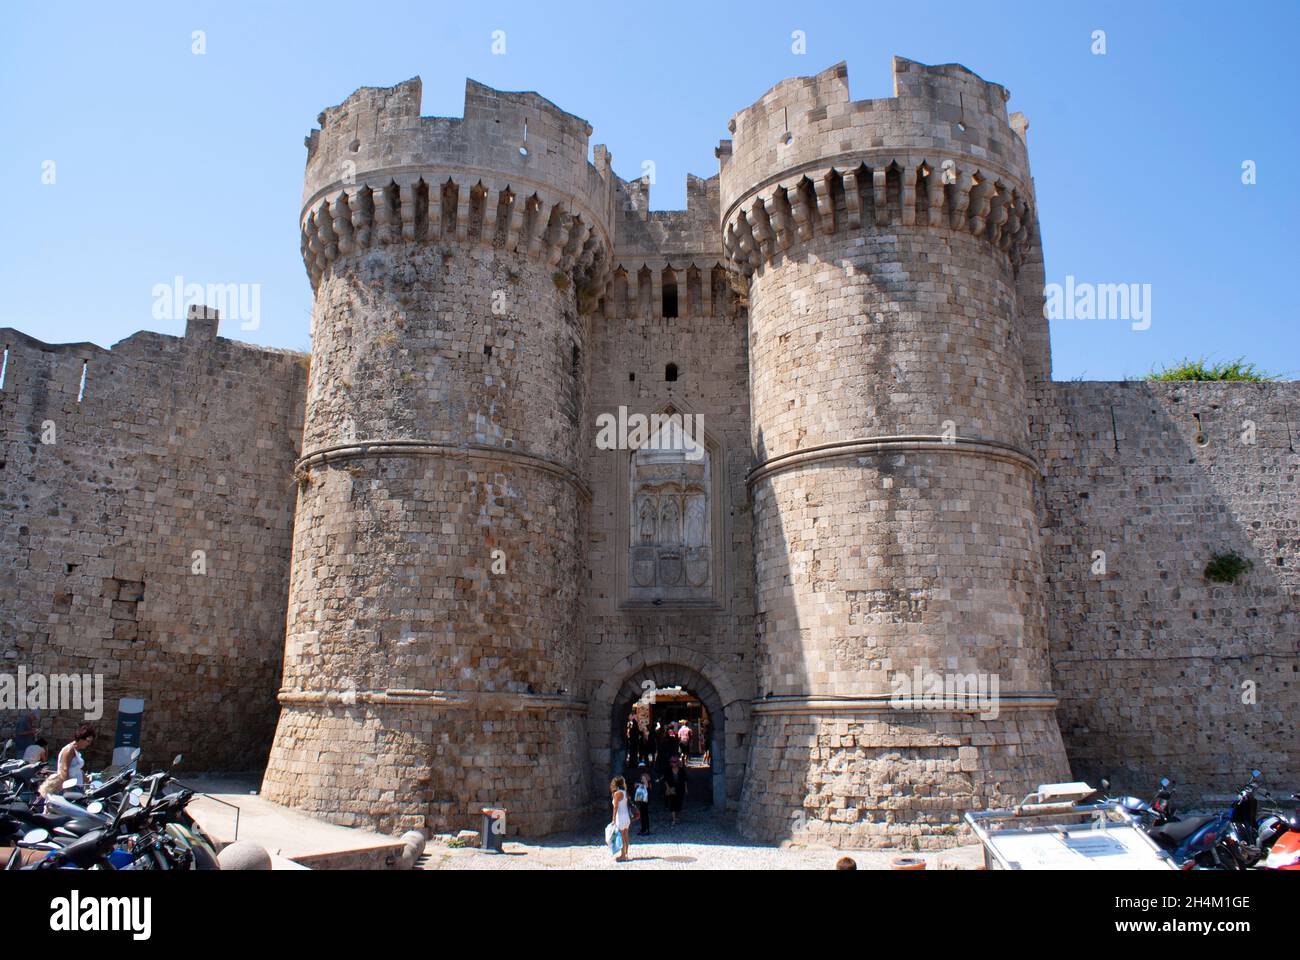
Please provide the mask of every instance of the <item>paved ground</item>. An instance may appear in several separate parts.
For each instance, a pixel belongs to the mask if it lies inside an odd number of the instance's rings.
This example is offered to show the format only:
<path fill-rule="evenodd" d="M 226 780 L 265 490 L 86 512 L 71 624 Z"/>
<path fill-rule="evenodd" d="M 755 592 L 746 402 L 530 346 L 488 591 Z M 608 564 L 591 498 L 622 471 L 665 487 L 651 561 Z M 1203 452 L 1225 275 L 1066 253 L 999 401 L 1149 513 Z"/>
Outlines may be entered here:
<path fill-rule="evenodd" d="M 503 854 L 486 853 L 474 848 L 455 848 L 431 840 L 424 868 L 453 870 L 556 869 L 680 870 L 684 869 L 763 870 L 832 869 L 844 852 L 828 848 L 782 847 L 754 843 L 739 836 L 732 821 L 716 819 L 704 809 L 687 809 L 679 827 L 669 827 L 666 813 L 657 808 L 654 833 L 649 837 L 632 836 L 630 862 L 616 863 L 603 846 L 604 819 L 594 818 L 586 830 L 539 839 L 506 840 Z M 185 780 L 186 784 L 210 795 L 194 799 L 189 810 L 220 843 L 236 839 L 234 811 L 229 804 L 239 807 L 238 838 L 258 841 L 285 867 L 296 866 L 288 858 L 318 867 L 382 868 L 385 855 L 396 851 L 399 839 L 331 825 L 270 803 L 257 795 L 256 777 L 198 777 Z M 912 853 L 900 850 L 849 852 L 860 869 L 888 869 L 897 857 L 923 858 L 929 869 L 972 869 L 982 864 L 982 849 L 976 844 L 933 853 Z"/>
<path fill-rule="evenodd" d="M 220 847 L 239 839 L 257 842 L 271 854 L 276 870 L 306 865 L 315 869 L 334 868 L 382 869 L 388 857 L 400 854 L 401 843 L 399 838 L 333 825 L 270 802 L 258 795 L 259 780 L 254 777 L 228 776 L 183 778 L 184 784 L 204 794 L 193 799 L 187 809 Z"/>
<path fill-rule="evenodd" d="M 765 870 L 833 869 L 844 851 L 759 845 L 744 839 L 730 825 L 698 815 L 677 827 L 657 826 L 651 837 L 632 836 L 629 862 L 617 864 L 603 847 L 603 822 L 594 822 L 587 832 L 550 837 L 543 840 L 506 840 L 502 855 L 469 848 L 453 848 L 431 841 L 425 868 L 451 870 L 566 869 L 671 870 L 676 869 Z M 902 851 L 849 851 L 860 869 L 888 869 L 895 858 L 906 856 L 927 860 L 927 869 L 972 869 L 982 864 L 981 848 L 977 844 L 934 853 L 906 853 Z"/>

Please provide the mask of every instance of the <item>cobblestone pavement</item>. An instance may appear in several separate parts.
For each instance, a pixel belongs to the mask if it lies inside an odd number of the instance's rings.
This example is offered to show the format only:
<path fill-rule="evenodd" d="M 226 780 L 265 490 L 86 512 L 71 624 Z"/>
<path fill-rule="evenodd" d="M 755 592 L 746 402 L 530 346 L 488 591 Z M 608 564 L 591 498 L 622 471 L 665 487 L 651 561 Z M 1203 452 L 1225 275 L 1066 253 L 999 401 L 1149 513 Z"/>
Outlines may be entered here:
<path fill-rule="evenodd" d="M 651 837 L 638 837 L 633 832 L 629 862 L 616 863 L 601 844 L 604 823 L 593 821 L 590 831 L 558 835 L 539 840 L 506 840 L 503 854 L 488 853 L 472 848 L 455 848 L 431 841 L 425 869 L 471 870 L 556 869 L 680 870 L 684 869 L 759 870 L 833 869 L 840 856 L 850 855 L 861 869 L 888 869 L 894 859 L 904 856 L 925 859 L 928 869 L 973 869 L 982 864 L 981 848 L 976 844 L 935 852 L 909 853 L 898 850 L 840 851 L 829 848 L 788 847 L 760 844 L 742 838 L 731 824 L 717 819 L 700 816 L 685 818 L 677 828 L 658 823 Z"/>

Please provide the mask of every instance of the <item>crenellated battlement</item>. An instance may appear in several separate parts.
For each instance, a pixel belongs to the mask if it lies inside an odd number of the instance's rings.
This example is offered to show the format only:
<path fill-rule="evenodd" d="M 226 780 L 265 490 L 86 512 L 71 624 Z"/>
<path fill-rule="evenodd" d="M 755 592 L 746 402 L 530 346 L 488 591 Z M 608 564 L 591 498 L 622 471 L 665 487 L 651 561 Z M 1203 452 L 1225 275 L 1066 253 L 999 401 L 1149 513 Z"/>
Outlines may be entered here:
<path fill-rule="evenodd" d="M 719 316 L 731 309 L 725 292 L 723 251 L 718 227 L 719 207 L 719 177 L 703 178 L 688 174 L 686 183 L 687 205 L 685 210 L 650 211 L 649 206 L 650 183 L 644 177 L 631 181 L 617 180 L 616 191 L 620 213 L 616 221 L 615 255 L 604 297 L 605 316 L 634 317 Z"/>
<path fill-rule="evenodd" d="M 894 98 L 857 101 L 850 99 L 846 66 L 842 62 L 812 77 L 791 78 L 776 85 L 754 104 L 734 115 L 728 127 L 735 136 L 719 145 L 723 243 L 731 266 L 745 274 L 751 273 L 794 244 L 820 234 L 876 229 L 892 225 L 941 227 L 986 238 L 1018 267 L 1026 255 L 1034 213 L 1022 114 L 1009 119 L 1006 110 L 1007 91 L 958 65 L 927 66 L 898 57 L 894 58 Z"/>
<path fill-rule="evenodd" d="M 532 92 L 501 92 L 467 80 L 463 119 L 419 116 L 421 82 L 417 77 L 390 88 L 361 88 L 341 104 L 321 112 L 320 127 L 309 135 L 302 218 L 302 252 L 314 287 L 333 262 L 370 247 L 403 242 L 455 241 L 472 243 L 543 261 L 549 269 L 577 273 L 580 285 L 598 286 L 608 267 L 614 198 L 610 153 L 602 146 L 594 147 L 595 164 L 587 160 L 590 125 Z"/>
<path fill-rule="evenodd" d="M 463 117 L 421 117 L 421 81 L 360 89 L 323 113 L 308 139 L 301 244 L 314 289 L 310 356 L 220 337 L 220 316 L 174 284 L 166 332 L 138 332 L 112 345 L 52 344 L 0 327 L 0 635 L 11 670 L 103 674 L 105 703 L 145 698 L 148 766 L 183 749 L 192 770 L 253 769 L 268 755 L 262 797 L 345 826 L 444 833 L 479 824 L 485 806 L 507 809 L 511 837 L 580 829 L 639 758 L 625 723 L 691 713 L 689 805 L 732 816 L 752 839 L 930 850 L 955 843 L 965 811 L 1013 805 L 1041 783 L 1117 774 L 1138 785 L 1168 773 L 1202 800 L 1246 750 L 1281 781 L 1293 780 L 1300 581 L 1294 499 L 1300 383 L 1053 383 L 1042 255 L 1022 114 L 1007 114 L 1008 91 L 960 67 L 894 59 L 892 98 L 852 100 L 845 65 L 781 82 L 732 118 L 715 177 L 687 176 L 685 210 L 651 210 L 652 176 L 624 181 L 587 123 L 537 95 L 466 83 Z M 1235 584 L 1210 580 L 1206 564 L 1228 549 L 1250 562 Z M 40 719 L 54 737 L 81 721 L 80 711 L 46 710 Z M 645 691 L 677 689 L 663 715 Z M 952 698 L 918 696 L 939 674 Z M 1235 711 L 1247 683 L 1259 702 Z"/>

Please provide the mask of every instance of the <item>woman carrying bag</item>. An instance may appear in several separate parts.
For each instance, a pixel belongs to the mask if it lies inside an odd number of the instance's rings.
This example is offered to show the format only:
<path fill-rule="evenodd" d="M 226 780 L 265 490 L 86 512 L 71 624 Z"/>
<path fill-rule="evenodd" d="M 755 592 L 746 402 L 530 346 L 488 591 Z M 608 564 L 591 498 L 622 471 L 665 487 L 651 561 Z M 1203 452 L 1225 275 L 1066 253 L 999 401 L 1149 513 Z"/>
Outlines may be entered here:
<path fill-rule="evenodd" d="M 607 844 L 612 854 L 616 854 L 616 861 L 623 862 L 628 860 L 629 835 L 630 827 L 634 819 L 631 812 L 628 800 L 626 782 L 622 776 L 615 776 L 611 782 L 610 789 L 612 800 L 612 818 L 605 831 Z"/>

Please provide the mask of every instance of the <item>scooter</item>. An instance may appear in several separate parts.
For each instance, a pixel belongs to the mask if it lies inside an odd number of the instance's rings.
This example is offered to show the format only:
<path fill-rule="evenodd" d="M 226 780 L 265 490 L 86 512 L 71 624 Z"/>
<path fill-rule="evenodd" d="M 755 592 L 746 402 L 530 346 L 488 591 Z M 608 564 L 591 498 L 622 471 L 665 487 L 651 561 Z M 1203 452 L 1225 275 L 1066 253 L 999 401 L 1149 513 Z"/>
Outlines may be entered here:
<path fill-rule="evenodd" d="M 1300 793 L 1293 793 L 1290 798 L 1296 805 L 1296 810 L 1290 813 L 1280 812 L 1267 815 L 1259 823 L 1259 846 L 1265 857 L 1256 865 L 1262 869 L 1300 870 Z"/>
<path fill-rule="evenodd" d="M 1259 795 L 1266 793 L 1258 782 L 1261 772 L 1253 769 L 1251 779 L 1240 789 L 1231 806 L 1217 814 L 1183 819 L 1173 818 L 1172 799 L 1172 785 L 1166 787 L 1167 780 L 1162 780 L 1162 794 L 1168 794 L 1160 811 L 1166 822 L 1152 828 L 1149 833 L 1185 869 L 1211 869 L 1242 870 L 1253 866 L 1262 856 L 1259 840 L 1259 822 L 1258 815 Z"/>
<path fill-rule="evenodd" d="M 1177 815 L 1173 800 L 1174 784 L 1166 777 L 1161 779 L 1159 788 L 1150 804 L 1135 797 L 1122 797 L 1119 802 L 1132 814 L 1142 819 L 1148 834 L 1183 869 L 1246 869 L 1260 858 L 1257 820 L 1258 802 L 1256 795 L 1262 789 L 1257 782 L 1261 772 L 1254 770 L 1251 781 L 1241 790 L 1229 809 L 1216 814 L 1183 818 Z M 1108 789 L 1109 783 L 1103 780 L 1103 790 Z"/>

